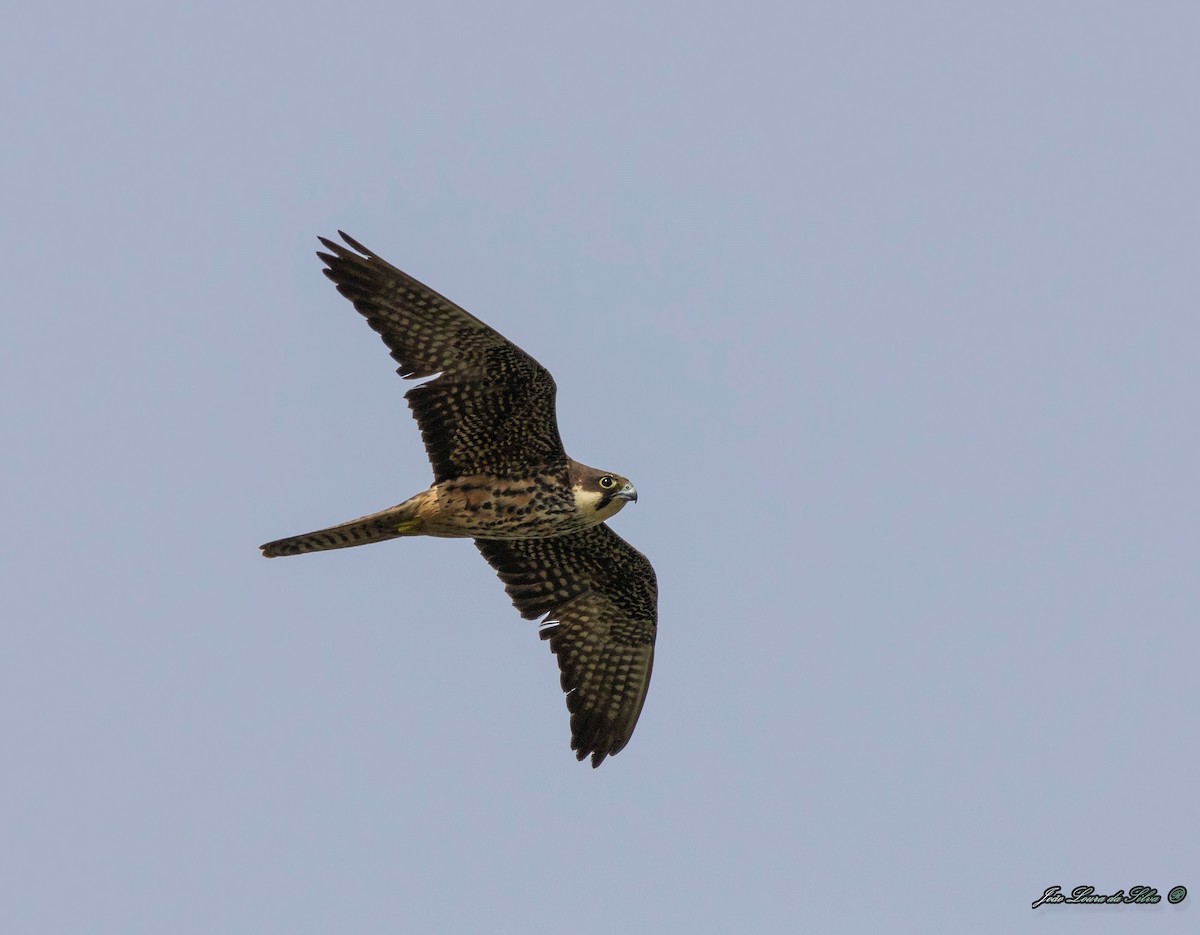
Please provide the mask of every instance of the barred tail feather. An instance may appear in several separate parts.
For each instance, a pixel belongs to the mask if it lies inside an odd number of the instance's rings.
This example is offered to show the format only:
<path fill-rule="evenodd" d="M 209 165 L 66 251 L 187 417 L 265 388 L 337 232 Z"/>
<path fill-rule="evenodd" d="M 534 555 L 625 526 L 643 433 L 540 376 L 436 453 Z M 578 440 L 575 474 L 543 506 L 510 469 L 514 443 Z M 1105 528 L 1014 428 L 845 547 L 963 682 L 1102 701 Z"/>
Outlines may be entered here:
<path fill-rule="evenodd" d="M 268 558 L 359 546 L 401 537 L 423 534 L 423 520 L 417 515 L 418 497 L 414 498 L 402 504 L 383 511 L 320 530 L 269 542 L 260 547 L 264 556 Z"/>

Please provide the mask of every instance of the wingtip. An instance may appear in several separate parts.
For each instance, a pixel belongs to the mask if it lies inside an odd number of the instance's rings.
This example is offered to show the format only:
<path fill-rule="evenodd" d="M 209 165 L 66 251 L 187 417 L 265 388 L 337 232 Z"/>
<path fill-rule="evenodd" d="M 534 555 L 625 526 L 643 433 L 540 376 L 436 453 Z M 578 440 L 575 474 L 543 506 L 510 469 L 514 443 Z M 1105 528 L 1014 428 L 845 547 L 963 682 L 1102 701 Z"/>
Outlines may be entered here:
<path fill-rule="evenodd" d="M 584 745 L 578 747 L 573 743 L 572 748 L 577 760 L 581 762 L 590 756 L 591 760 L 591 765 L 593 769 L 597 768 L 608 756 L 616 751 L 609 749 L 604 750 L 596 749 L 594 744 Z"/>
<path fill-rule="evenodd" d="M 339 228 L 338 233 L 339 235 L 347 245 L 365 257 L 369 258 L 373 258 L 374 254 L 359 242 L 347 234 Z"/>
<path fill-rule="evenodd" d="M 344 259 L 352 257 L 356 259 L 375 259 L 374 254 L 360 243 L 339 229 L 338 234 L 345 243 L 339 243 L 332 239 L 318 235 L 318 240 L 331 254 L 326 254 L 318 251 L 317 256 L 327 264 L 338 259 Z"/>

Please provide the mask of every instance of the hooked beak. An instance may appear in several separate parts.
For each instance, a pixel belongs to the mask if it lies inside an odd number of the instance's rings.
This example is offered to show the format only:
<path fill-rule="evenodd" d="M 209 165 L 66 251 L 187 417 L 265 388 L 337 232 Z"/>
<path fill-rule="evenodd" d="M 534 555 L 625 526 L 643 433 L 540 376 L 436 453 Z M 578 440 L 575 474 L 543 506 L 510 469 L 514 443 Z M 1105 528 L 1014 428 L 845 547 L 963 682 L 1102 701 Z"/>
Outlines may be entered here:
<path fill-rule="evenodd" d="M 629 501 L 636 502 L 638 498 L 636 490 L 632 484 L 627 482 L 617 491 L 613 495 L 613 499 L 623 499 Z"/>

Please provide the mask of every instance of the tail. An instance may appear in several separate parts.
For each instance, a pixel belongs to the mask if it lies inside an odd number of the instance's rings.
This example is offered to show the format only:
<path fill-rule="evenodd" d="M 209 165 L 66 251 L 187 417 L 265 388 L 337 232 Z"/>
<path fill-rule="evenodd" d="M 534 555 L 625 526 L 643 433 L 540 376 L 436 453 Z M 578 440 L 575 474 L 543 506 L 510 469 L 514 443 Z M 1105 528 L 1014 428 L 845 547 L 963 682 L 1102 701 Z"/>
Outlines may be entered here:
<path fill-rule="evenodd" d="M 423 521 L 417 514 L 421 494 L 395 507 L 321 530 L 269 542 L 260 547 L 264 556 L 269 558 L 364 545 L 404 536 L 423 535 Z"/>

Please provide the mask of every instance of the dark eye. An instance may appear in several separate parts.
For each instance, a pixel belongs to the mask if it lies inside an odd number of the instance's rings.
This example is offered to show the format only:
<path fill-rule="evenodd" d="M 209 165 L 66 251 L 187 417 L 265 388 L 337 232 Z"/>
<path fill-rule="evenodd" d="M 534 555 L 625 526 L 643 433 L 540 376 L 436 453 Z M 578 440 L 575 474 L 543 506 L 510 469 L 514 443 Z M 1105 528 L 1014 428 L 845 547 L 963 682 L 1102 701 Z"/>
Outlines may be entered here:
<path fill-rule="evenodd" d="M 602 489 L 611 489 L 615 484 L 614 478 L 609 475 L 604 475 L 599 480 L 599 484 Z"/>

